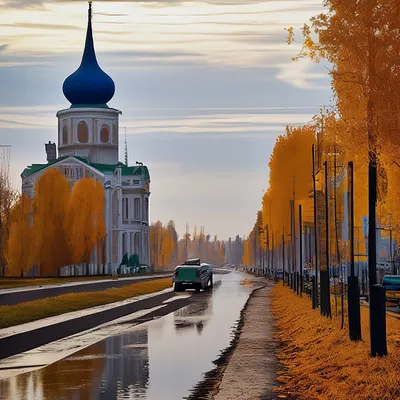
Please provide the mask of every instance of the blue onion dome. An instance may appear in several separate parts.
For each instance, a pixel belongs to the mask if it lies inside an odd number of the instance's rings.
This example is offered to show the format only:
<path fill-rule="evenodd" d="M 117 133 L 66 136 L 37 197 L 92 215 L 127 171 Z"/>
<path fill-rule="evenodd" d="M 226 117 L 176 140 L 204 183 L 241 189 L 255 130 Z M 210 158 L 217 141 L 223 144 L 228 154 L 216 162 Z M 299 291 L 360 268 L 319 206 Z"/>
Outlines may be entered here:
<path fill-rule="evenodd" d="M 89 1 L 88 25 L 84 52 L 81 63 L 78 69 L 65 80 L 63 86 L 63 92 L 65 96 L 71 104 L 71 107 L 84 106 L 98 106 L 107 107 L 107 103 L 111 100 L 115 92 L 115 85 L 111 77 L 104 72 L 98 64 L 94 48 L 92 28 L 92 5 Z"/>

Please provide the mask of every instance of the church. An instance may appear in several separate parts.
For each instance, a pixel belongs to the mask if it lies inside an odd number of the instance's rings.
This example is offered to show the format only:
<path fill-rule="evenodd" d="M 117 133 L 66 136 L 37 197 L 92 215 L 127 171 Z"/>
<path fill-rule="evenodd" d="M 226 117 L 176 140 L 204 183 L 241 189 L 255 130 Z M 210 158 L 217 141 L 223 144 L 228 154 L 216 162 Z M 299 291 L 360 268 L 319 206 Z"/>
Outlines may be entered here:
<path fill-rule="evenodd" d="M 147 167 L 139 163 L 130 167 L 125 156 L 125 163 L 118 161 L 119 153 L 119 118 L 121 111 L 107 106 L 115 91 L 114 81 L 99 66 L 95 53 L 92 29 L 92 5 L 89 1 L 88 23 L 85 46 L 81 63 L 78 69 L 64 81 L 63 92 L 66 98 L 71 104 L 70 108 L 57 112 L 58 124 L 58 146 L 50 142 L 46 145 L 47 163 L 30 165 L 22 172 L 22 193 L 33 197 L 35 182 L 48 168 L 55 168 L 64 174 L 71 186 L 85 176 L 103 182 L 105 195 L 105 213 L 106 233 L 105 244 L 106 264 L 105 273 L 114 273 L 123 261 L 133 257 L 140 265 L 150 267 L 149 218 L 150 176 Z M 95 250 L 89 268 L 91 274 L 99 273 Z M 119 270 L 120 274 L 128 272 L 128 266 L 122 266 Z"/>

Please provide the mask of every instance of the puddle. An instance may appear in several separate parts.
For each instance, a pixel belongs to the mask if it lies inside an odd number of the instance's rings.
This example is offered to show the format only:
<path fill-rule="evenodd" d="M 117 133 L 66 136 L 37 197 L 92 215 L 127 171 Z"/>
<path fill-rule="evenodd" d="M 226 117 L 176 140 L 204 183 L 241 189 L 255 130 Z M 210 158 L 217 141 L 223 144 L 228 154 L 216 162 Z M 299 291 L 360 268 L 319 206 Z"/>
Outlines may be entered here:
<path fill-rule="evenodd" d="M 166 316 L 117 335 L 109 337 L 66 358 L 39 370 L 22 374 L 0 381 L 0 398 L 16 400 L 23 399 L 35 400 L 92 399 L 130 399 L 175 400 L 181 399 L 189 395 L 191 389 L 203 378 L 203 374 L 214 367 L 212 361 L 218 358 L 220 352 L 229 345 L 233 327 L 253 287 L 242 284 L 244 278 L 238 273 L 233 273 L 213 276 L 216 284 L 212 292 L 193 293 L 193 302 L 188 306 Z"/>

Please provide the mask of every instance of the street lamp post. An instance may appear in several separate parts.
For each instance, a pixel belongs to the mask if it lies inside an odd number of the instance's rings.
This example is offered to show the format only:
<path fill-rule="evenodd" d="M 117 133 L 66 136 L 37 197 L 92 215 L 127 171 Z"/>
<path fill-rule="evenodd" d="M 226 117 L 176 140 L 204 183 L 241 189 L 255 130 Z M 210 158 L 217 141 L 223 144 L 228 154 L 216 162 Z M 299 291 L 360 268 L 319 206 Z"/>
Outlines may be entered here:
<path fill-rule="evenodd" d="M 300 249 L 299 260 L 299 267 L 300 271 L 299 278 L 300 292 L 300 296 L 302 296 L 303 288 L 303 251 L 302 247 L 303 243 L 302 222 L 302 205 L 299 205 L 299 245 Z"/>
<path fill-rule="evenodd" d="M 326 250 L 326 266 L 324 272 L 324 306 L 323 315 L 328 316 L 332 318 L 331 312 L 330 289 L 330 282 L 329 269 L 330 257 L 329 250 L 330 252 L 329 239 L 329 208 L 328 175 L 328 162 L 326 161 L 324 162 L 325 174 L 325 211 L 326 229 L 325 236 L 326 244 L 325 242 Z M 322 293 L 321 296 L 322 299 Z"/>
<path fill-rule="evenodd" d="M 313 143 L 312 148 L 312 166 L 313 188 L 313 192 L 314 196 L 313 200 L 314 204 L 314 236 L 315 258 L 315 293 L 313 293 L 315 305 L 317 306 L 318 302 L 318 267 L 319 269 L 318 263 L 319 259 L 318 258 L 318 240 L 317 231 L 318 233 L 317 224 L 317 205 L 316 182 L 315 159 L 315 146 Z"/>
<path fill-rule="evenodd" d="M 349 234 L 350 244 L 349 248 L 350 262 L 350 275 L 348 278 L 348 319 L 350 340 L 355 341 L 361 341 L 361 321 L 360 316 L 359 289 L 358 276 L 355 276 L 355 265 L 354 242 L 354 175 L 353 162 L 348 162 L 348 199 L 349 207 L 348 205 L 349 219 Z"/>
<path fill-rule="evenodd" d="M 283 286 L 285 286 L 285 240 L 284 227 L 283 225 L 282 238 L 282 272 L 283 276 L 282 280 L 283 282 Z"/>
<path fill-rule="evenodd" d="M 262 249 L 262 235 L 264 231 L 263 227 L 261 226 L 259 226 L 258 229 L 258 244 L 259 250 L 260 264 L 260 268 L 262 268 L 262 253 L 261 255 Z"/>

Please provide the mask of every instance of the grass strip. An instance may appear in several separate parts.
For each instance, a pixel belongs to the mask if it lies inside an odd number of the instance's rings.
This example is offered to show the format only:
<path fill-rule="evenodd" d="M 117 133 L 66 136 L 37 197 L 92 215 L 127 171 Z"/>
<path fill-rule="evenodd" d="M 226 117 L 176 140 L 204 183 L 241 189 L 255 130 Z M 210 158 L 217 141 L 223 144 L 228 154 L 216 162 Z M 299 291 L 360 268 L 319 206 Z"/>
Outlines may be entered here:
<path fill-rule="evenodd" d="M 350 342 L 348 329 L 347 312 L 345 314 L 345 329 L 340 330 L 340 316 L 331 320 L 321 316 L 319 310 L 312 310 L 310 300 L 306 297 L 300 298 L 288 289 L 276 284 L 273 291 L 272 309 L 276 322 L 276 334 L 280 344 L 278 355 L 282 366 L 278 379 L 281 384 L 277 391 L 282 398 L 291 399 L 312 400 L 316 399 L 355 400 L 394 400 L 400 398 L 400 320 L 387 316 L 387 339 L 389 356 L 381 358 L 371 358 L 369 354 L 370 350 L 369 327 L 369 312 L 367 308 L 361 307 L 362 342 Z"/>
<path fill-rule="evenodd" d="M 31 286 L 63 284 L 75 282 L 96 281 L 108 280 L 112 279 L 112 275 L 106 275 L 104 276 L 79 276 L 65 277 L 43 278 L 26 278 L 14 277 L 0 278 L 0 289 L 9 289 L 13 288 Z M 136 274 L 131 276 L 138 277 L 145 277 L 159 274 L 157 273 L 147 273 L 145 274 Z M 122 277 L 128 277 L 132 275 L 123 275 Z"/>
<path fill-rule="evenodd" d="M 164 290 L 172 285 L 172 278 L 164 278 L 155 280 L 133 283 L 118 289 L 110 289 L 100 292 L 94 292 L 72 293 L 62 295 L 18 304 L 10 306 L 0 306 L 0 329 L 66 313 L 81 310 L 124 300 L 134 297 Z"/>

